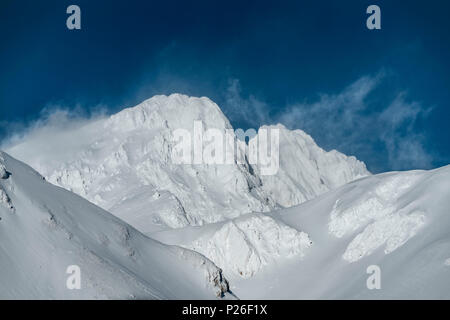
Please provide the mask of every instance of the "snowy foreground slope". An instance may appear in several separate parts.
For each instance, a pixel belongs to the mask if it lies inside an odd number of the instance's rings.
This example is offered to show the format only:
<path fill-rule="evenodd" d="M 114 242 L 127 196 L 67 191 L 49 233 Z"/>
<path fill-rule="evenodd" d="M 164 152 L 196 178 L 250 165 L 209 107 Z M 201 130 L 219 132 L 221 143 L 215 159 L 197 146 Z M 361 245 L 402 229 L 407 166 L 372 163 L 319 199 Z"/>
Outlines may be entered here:
<path fill-rule="evenodd" d="M 197 253 L 174 246 L 168 246 L 146 237 L 132 227 L 105 211 L 74 194 L 46 182 L 44 178 L 28 166 L 12 158 L 5 153 L 0 153 L 0 299 L 104 299 L 108 298 L 131 299 L 178 299 L 182 298 L 211 299 L 226 293 L 228 285 L 218 268 L 206 258 Z M 81 290 L 70 290 L 65 286 L 69 275 L 65 272 L 70 265 L 79 265 L 81 273 Z"/>
<path fill-rule="evenodd" d="M 291 131 L 280 125 L 271 127 L 280 129 L 280 168 L 275 176 L 264 176 L 244 158 L 244 163 L 238 163 L 237 159 L 230 165 L 198 164 L 194 165 L 173 163 L 171 156 L 176 143 L 173 138 L 174 130 L 185 129 L 194 134 L 194 122 L 202 121 L 203 133 L 208 129 L 216 129 L 223 133 L 233 127 L 217 105 L 208 98 L 198 98 L 177 94 L 168 96 L 156 96 L 132 108 L 127 108 L 114 115 L 94 120 L 82 126 L 66 127 L 55 134 L 44 129 L 33 132 L 22 140 L 5 149 L 8 153 L 33 167 L 51 182 L 76 193 L 114 214 L 143 232 L 150 232 L 223 221 L 246 213 L 257 212 L 267 212 L 277 208 L 293 206 L 346 183 L 369 174 L 364 164 L 353 157 L 348 157 L 336 151 L 327 152 L 317 146 L 311 137 L 300 130 Z M 232 131 L 236 155 L 242 155 L 244 146 Z M 203 140 L 204 148 L 209 141 Z"/>
<path fill-rule="evenodd" d="M 201 227 L 192 227 L 157 233 L 152 236 L 162 241 L 199 249 L 223 267 L 232 284 L 231 290 L 243 299 L 265 298 L 274 299 L 354 299 L 450 299 L 450 165 L 433 171 L 394 172 L 372 176 L 355 181 L 298 206 L 277 211 L 270 214 L 255 214 L 238 218 L 233 221 Z M 246 222 L 254 225 L 257 219 L 271 219 L 275 224 L 289 226 L 291 234 L 300 231 L 308 235 L 307 239 L 302 237 L 293 245 L 295 237 L 283 238 L 274 228 L 260 235 L 242 234 L 220 242 L 223 233 Z M 379 266 L 381 271 L 381 290 L 369 290 L 365 283 L 370 276 L 366 271 L 370 265 Z M 261 267 L 262 262 L 254 263 L 255 251 L 273 261 L 257 274 L 251 277 L 244 276 Z M 282 255 L 283 250 L 294 250 L 294 248 L 303 254 L 290 256 Z M 235 272 L 240 267 L 245 271 L 244 275 Z M 312 241 L 310 246 L 306 240 Z"/>

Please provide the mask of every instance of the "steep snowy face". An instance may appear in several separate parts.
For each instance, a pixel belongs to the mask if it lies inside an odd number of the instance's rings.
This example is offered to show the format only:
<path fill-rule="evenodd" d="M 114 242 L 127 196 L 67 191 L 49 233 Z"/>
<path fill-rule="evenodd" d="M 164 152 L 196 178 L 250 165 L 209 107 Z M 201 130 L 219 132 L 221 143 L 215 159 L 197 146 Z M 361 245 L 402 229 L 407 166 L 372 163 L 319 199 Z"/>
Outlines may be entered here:
<path fill-rule="evenodd" d="M 222 271 L 209 260 L 200 254 L 180 247 L 164 245 L 147 237 L 114 216 L 74 194 L 45 182 L 43 177 L 29 167 L 0 152 L 0 163 L 7 173 L 0 180 L 0 283 L 0 299 L 174 299 L 189 298 L 210 299 L 216 296 L 228 295 L 228 282 L 222 275 Z M 77 266 L 80 283 L 79 289 L 72 289 L 67 285 L 70 274 L 65 273 L 69 267 Z"/>
<path fill-rule="evenodd" d="M 352 156 L 349 157 L 335 150 L 327 152 L 319 147 L 314 141 L 311 136 L 300 130 L 290 131 L 280 124 L 276 126 L 262 126 L 270 130 L 278 129 L 280 133 L 279 143 L 280 155 L 280 164 L 279 169 L 276 175 L 261 175 L 262 189 L 268 193 L 278 204 L 284 207 L 290 207 L 304 202 L 353 180 L 364 177 L 370 174 L 367 170 L 365 164 Z"/>
<path fill-rule="evenodd" d="M 175 143 L 173 133 L 176 130 L 184 129 L 193 134 L 195 122 L 201 121 L 203 133 L 210 128 L 219 130 L 223 133 L 231 126 L 216 104 L 206 98 L 192 98 L 181 95 L 157 96 L 134 108 L 127 109 L 113 116 L 104 123 L 105 131 L 118 139 L 116 146 L 110 151 L 116 155 L 111 164 L 113 183 L 110 175 L 96 183 L 94 192 L 86 192 L 86 196 L 96 194 L 94 200 L 125 219 L 128 217 L 117 208 L 128 209 L 138 203 L 143 210 L 135 210 L 131 215 L 136 214 L 148 216 L 148 208 L 158 209 L 151 219 L 155 222 L 173 228 L 219 221 L 229 217 L 234 217 L 243 212 L 258 211 L 266 211 L 273 206 L 259 190 L 250 190 L 258 184 L 258 179 L 249 173 L 248 164 L 239 165 L 235 162 L 230 165 L 183 164 L 174 163 L 172 156 Z M 52 174 L 52 181 L 59 181 L 60 174 Z M 110 138 L 106 137 L 106 144 L 110 144 Z M 136 200 L 136 194 L 142 194 L 140 198 Z M 145 186 L 146 192 L 142 193 L 141 188 Z M 128 181 L 131 175 L 134 181 Z M 117 197 L 110 197 L 117 193 Z"/>
<path fill-rule="evenodd" d="M 184 129 L 195 135 L 195 123 L 200 121 L 203 134 L 209 129 L 216 129 L 225 135 L 232 127 L 217 105 L 207 98 L 196 98 L 175 94 L 168 96 L 156 96 L 135 107 L 124 110 L 108 118 L 103 118 L 66 133 L 68 141 L 73 135 L 78 140 L 68 147 L 49 141 L 50 149 L 36 147 L 36 139 L 28 138 L 6 151 L 31 165 L 53 183 L 72 191 L 111 212 L 145 232 L 223 221 L 251 212 L 265 212 L 281 206 L 285 207 L 295 205 L 342 184 L 368 174 L 363 163 L 334 151 L 326 152 L 319 148 L 309 136 L 299 131 L 290 131 L 281 126 L 275 128 L 280 130 L 280 168 L 275 176 L 263 176 L 259 167 L 250 165 L 244 155 L 245 147 L 232 130 L 231 139 L 235 155 L 240 155 L 245 161 L 234 160 L 231 164 L 178 164 L 173 161 L 173 152 L 176 145 L 173 134 L 175 130 Z M 210 142 L 204 140 L 203 148 Z"/>
<path fill-rule="evenodd" d="M 251 175 L 247 164 L 215 165 L 197 164 L 175 164 L 172 160 L 172 150 L 175 144 L 172 134 L 176 129 L 185 129 L 193 133 L 194 121 L 201 121 L 204 131 L 211 127 L 223 131 L 232 127 L 215 103 L 206 98 L 193 98 L 175 94 L 170 96 L 156 96 L 133 108 L 126 109 L 110 117 L 96 121 L 76 130 L 73 135 L 81 138 L 75 150 L 65 149 L 63 145 L 51 155 L 41 154 L 37 155 L 29 154 L 27 150 L 40 148 L 29 148 L 33 141 L 27 141 L 10 149 L 13 154 L 29 163 L 53 183 L 76 193 L 132 223 L 139 223 L 140 230 L 145 232 L 160 228 L 177 228 L 189 225 L 195 225 L 222 220 L 227 217 L 235 217 L 242 213 L 254 211 L 266 211 L 275 206 L 256 187 L 259 183 L 258 178 Z"/>

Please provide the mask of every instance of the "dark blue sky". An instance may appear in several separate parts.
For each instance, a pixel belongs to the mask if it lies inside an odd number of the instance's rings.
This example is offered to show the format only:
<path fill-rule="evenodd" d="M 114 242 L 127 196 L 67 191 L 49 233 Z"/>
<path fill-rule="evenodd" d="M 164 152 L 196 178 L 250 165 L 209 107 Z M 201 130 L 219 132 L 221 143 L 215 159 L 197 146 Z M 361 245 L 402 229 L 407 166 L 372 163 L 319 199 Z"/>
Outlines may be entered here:
<path fill-rule="evenodd" d="M 397 169 L 430 168 L 450 163 L 450 105 L 450 1 L 299 1 L 132 1 L 66 0 L 46 1 L 0 0 L 0 135 L 5 136 L 13 123 L 26 124 L 39 118 L 44 107 L 54 104 L 68 109 L 79 106 L 88 113 L 101 105 L 107 106 L 110 113 L 134 105 L 155 94 L 179 92 L 197 96 L 208 96 L 220 105 L 236 127 L 256 126 L 264 122 L 282 122 L 292 128 L 304 128 L 322 147 L 356 155 L 374 172 Z M 371 31 L 365 27 L 366 9 L 369 4 L 379 4 L 382 15 L 382 29 Z M 71 31 L 66 28 L 66 7 L 71 4 L 80 5 L 82 14 L 82 30 Z M 363 91 L 361 100 L 357 94 Z"/>

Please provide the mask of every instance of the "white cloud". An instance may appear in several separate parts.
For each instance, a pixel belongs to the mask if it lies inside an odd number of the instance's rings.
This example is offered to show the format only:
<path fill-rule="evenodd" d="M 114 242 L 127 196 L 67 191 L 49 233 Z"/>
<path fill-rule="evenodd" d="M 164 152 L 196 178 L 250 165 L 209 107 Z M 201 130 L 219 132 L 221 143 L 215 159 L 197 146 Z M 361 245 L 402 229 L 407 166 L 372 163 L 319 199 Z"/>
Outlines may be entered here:
<path fill-rule="evenodd" d="M 301 129 L 313 136 L 322 147 L 329 149 L 337 149 L 345 153 L 354 155 L 367 162 L 373 171 L 410 169 L 415 168 L 429 168 L 432 164 L 432 158 L 425 147 L 426 135 L 415 131 L 417 119 L 425 118 L 432 109 L 424 108 L 419 102 L 408 102 L 405 93 L 400 93 L 385 107 L 374 111 L 372 97 L 378 99 L 377 94 L 383 94 L 376 91 L 380 84 L 387 76 L 381 72 L 375 76 L 366 76 L 362 77 L 337 94 L 320 94 L 317 101 L 292 104 L 284 107 L 282 112 L 273 115 L 269 115 L 270 106 L 250 95 L 247 99 L 241 96 L 239 80 L 231 80 L 227 93 L 228 97 L 226 111 L 234 118 L 243 119 L 252 126 L 257 127 L 261 124 L 267 124 L 279 122 L 292 129 Z"/>

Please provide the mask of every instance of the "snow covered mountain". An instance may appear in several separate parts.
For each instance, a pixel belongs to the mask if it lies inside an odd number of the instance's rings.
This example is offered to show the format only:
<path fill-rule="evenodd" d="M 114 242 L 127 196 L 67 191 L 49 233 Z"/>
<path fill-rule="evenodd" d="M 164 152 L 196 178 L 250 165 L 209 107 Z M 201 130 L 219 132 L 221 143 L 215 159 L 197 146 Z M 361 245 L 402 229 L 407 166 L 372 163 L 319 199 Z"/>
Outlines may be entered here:
<path fill-rule="evenodd" d="M 182 298 L 209 299 L 223 295 L 228 295 L 228 284 L 219 268 L 202 255 L 176 246 L 168 246 L 146 237 L 132 227 L 105 211 L 74 194 L 50 184 L 34 170 L 0 151 L 0 299 L 143 299 L 178 299 Z M 80 268 L 81 289 L 69 290 L 65 283 L 70 275 L 66 273 L 67 267 L 75 265 Z"/>
<path fill-rule="evenodd" d="M 393 172 L 371 176 L 362 162 L 333 150 L 328 152 L 318 147 L 310 136 L 301 130 L 290 131 L 280 124 L 260 128 L 279 131 L 279 167 L 275 175 L 264 175 L 260 167 L 243 157 L 250 148 L 234 130 L 229 142 L 243 161 L 234 160 L 231 164 L 176 164 L 172 157 L 176 144 L 173 138 L 174 130 L 185 129 L 195 137 L 195 121 L 201 121 L 203 133 L 210 128 L 229 133 L 231 125 L 218 106 L 209 99 L 174 95 L 156 96 L 132 108 L 60 131 L 58 135 L 49 134 L 44 126 L 6 149 L 8 153 L 32 166 L 50 182 L 75 193 L 115 215 L 120 220 L 69 192 L 45 183 L 37 173 L 6 155 L 0 167 L 1 228 L 10 223 L 10 233 L 0 233 L 0 249 L 13 247 L 15 242 L 22 244 L 20 257 L 7 258 L 6 249 L 0 252 L 0 267 L 11 268 L 12 276 L 0 278 L 0 285 L 12 286 L 7 279 L 17 277 L 13 265 L 40 265 L 59 273 L 55 279 L 45 279 L 65 297 L 78 298 L 59 287 L 65 271 L 63 264 L 85 263 L 94 284 L 86 297 L 149 297 L 176 298 L 185 296 L 202 298 L 226 293 L 228 284 L 221 272 L 230 280 L 231 292 L 244 299 L 351 298 L 450 298 L 450 213 L 450 166 L 430 171 Z M 381 290 L 369 290 L 366 285 L 368 266 L 377 266 L 381 271 Z M 18 239 L 23 228 L 32 230 L 33 243 L 46 242 L 43 248 L 29 249 Z M 7 291 L 6 297 L 20 297 L 30 288 L 24 283 L 20 292 Z M 16 218 L 29 212 L 36 212 L 36 217 L 19 223 Z M 32 296 L 54 297 L 54 291 L 33 292 Z M 109 266 L 110 273 L 101 274 L 98 261 Z M 85 255 L 85 250 L 99 258 L 92 259 Z M 260 138 L 261 131 L 249 140 Z M 31 282 L 44 281 L 34 277 Z M 159 286 L 167 281 L 171 286 Z"/>
<path fill-rule="evenodd" d="M 367 177 L 347 184 L 300 205 L 266 214 L 251 214 L 242 216 L 231 221 L 205 226 L 172 230 L 153 234 L 155 238 L 166 243 L 176 244 L 192 248 L 203 253 L 223 268 L 232 285 L 231 290 L 243 299 L 450 299 L 450 165 L 433 171 L 414 171 L 386 173 Z M 379 267 L 381 290 L 369 290 L 366 283 L 370 275 L 366 272 L 370 266 Z M 255 233 L 255 226 L 263 219 L 271 221 L 272 228 L 265 229 L 261 234 Z M 246 223 L 249 227 L 247 232 L 238 231 Z"/>
<path fill-rule="evenodd" d="M 311 137 L 299 130 L 291 131 L 280 125 L 271 127 L 280 129 L 280 168 L 275 176 L 266 176 L 259 174 L 259 168 L 250 164 L 246 158 L 241 164 L 235 158 L 232 164 L 222 165 L 200 164 L 174 164 L 170 155 L 176 144 L 173 138 L 174 130 L 185 129 L 194 134 L 194 121 L 202 121 L 203 131 L 213 128 L 224 132 L 232 128 L 228 120 L 217 105 L 207 98 L 196 98 L 178 94 L 167 96 L 156 96 L 132 108 L 126 109 L 110 117 L 102 118 L 83 126 L 64 130 L 63 137 L 46 135 L 43 139 L 39 131 L 12 147 L 5 149 L 8 153 L 29 164 L 53 183 L 76 193 L 114 214 L 143 232 L 150 232 L 223 221 L 246 213 L 257 212 L 267 212 L 276 208 L 292 206 L 303 202 L 336 187 L 369 174 L 362 162 L 335 151 L 326 152 L 317 146 Z M 232 131 L 232 139 L 236 154 L 243 154 L 245 146 Z"/>

